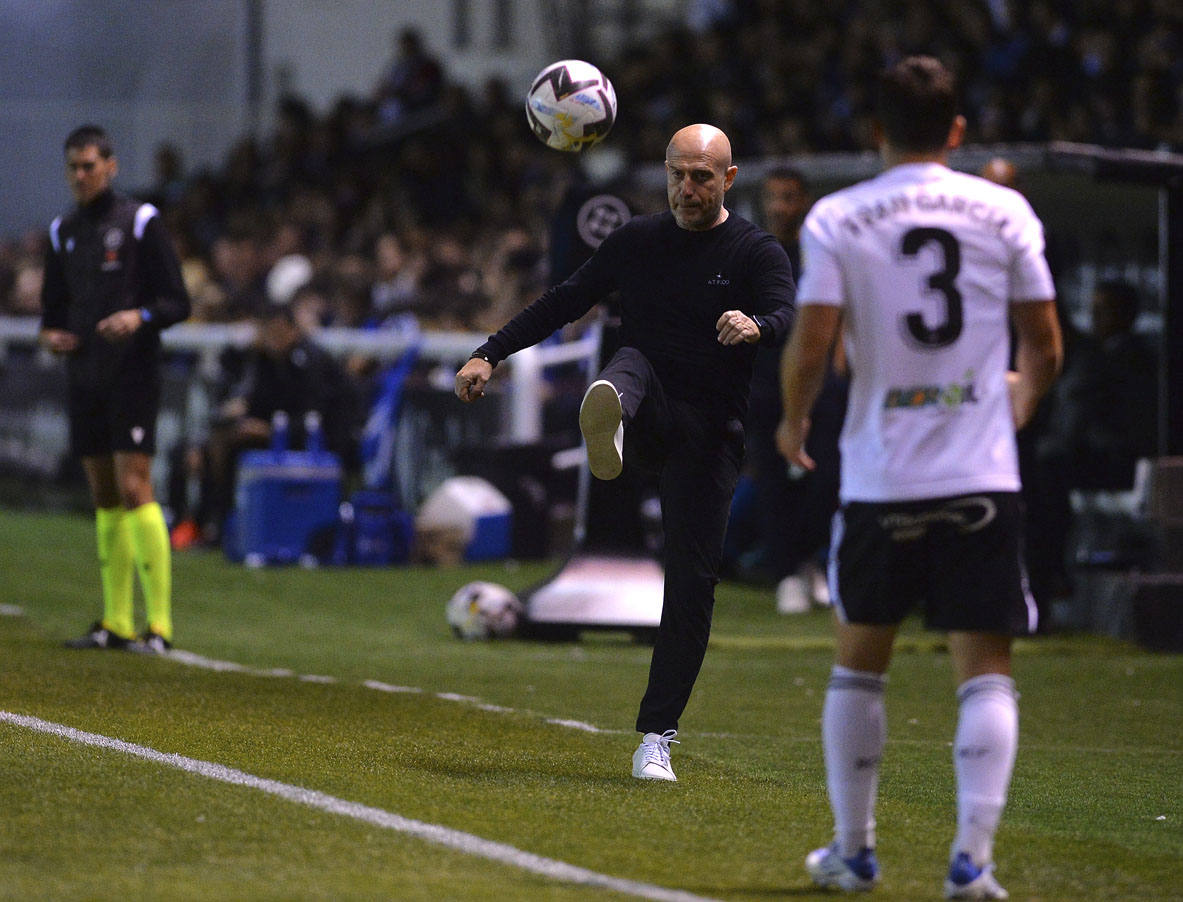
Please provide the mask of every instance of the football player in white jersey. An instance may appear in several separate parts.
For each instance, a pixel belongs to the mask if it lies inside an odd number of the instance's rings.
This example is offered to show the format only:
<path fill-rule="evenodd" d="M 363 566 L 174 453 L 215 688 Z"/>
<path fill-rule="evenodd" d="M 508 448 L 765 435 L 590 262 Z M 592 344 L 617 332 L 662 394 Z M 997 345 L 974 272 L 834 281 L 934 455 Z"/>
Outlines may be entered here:
<path fill-rule="evenodd" d="M 1017 744 L 1017 702 L 1010 670 L 1011 637 L 1035 630 L 1035 613 L 1021 558 L 1022 521 L 1014 430 L 1028 420 L 1058 371 L 1063 353 L 1041 223 L 1021 194 L 947 167 L 947 154 L 962 140 L 966 121 L 956 114 L 955 80 L 938 60 L 913 56 L 891 67 L 880 77 L 877 126 L 884 173 L 817 201 L 803 225 L 798 317 L 782 360 L 784 409 L 777 446 L 792 464 L 814 466 L 803 450 L 810 412 L 834 341 L 843 340 L 851 372 L 850 402 L 841 440 L 841 508 L 835 517 L 829 575 L 836 616 L 836 656 L 823 707 L 823 744 L 835 832 L 834 843 L 810 853 L 805 864 L 817 884 L 851 890 L 869 889 L 878 881 L 874 813 L 880 757 L 885 744 L 884 683 L 898 625 L 918 605 L 929 628 L 947 631 L 959 703 L 954 749 L 959 819 L 944 890 L 947 898 L 1007 898 L 993 875 L 993 839 L 1008 790 Z M 1014 371 L 1009 371 L 1011 326 L 1015 333 Z"/>

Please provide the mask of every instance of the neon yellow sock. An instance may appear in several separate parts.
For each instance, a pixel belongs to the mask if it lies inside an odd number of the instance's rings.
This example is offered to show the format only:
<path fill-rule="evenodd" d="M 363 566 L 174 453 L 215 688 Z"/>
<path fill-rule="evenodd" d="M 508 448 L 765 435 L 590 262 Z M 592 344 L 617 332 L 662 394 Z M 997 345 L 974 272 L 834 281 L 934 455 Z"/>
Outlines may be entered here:
<path fill-rule="evenodd" d="M 171 641 L 173 630 L 171 614 L 171 552 L 167 528 L 161 507 L 157 502 L 149 502 L 128 512 L 127 519 L 147 612 L 148 629 Z"/>
<path fill-rule="evenodd" d="M 96 508 L 96 535 L 103 603 L 102 625 L 112 632 L 125 638 L 131 638 L 134 634 L 133 603 L 134 572 L 132 543 L 128 528 L 128 520 L 122 507 Z"/>

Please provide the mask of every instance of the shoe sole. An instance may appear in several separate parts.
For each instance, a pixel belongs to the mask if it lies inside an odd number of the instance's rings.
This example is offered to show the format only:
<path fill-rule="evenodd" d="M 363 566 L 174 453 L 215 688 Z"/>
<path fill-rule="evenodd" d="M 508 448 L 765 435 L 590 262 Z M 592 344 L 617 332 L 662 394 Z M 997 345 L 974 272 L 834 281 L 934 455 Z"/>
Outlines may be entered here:
<path fill-rule="evenodd" d="M 129 645 L 123 645 L 77 644 L 63 643 L 63 647 L 69 649 L 87 651 L 91 650 L 98 651 L 125 651 L 129 650 Z"/>
<path fill-rule="evenodd" d="M 874 889 L 878 881 L 874 880 L 867 881 L 857 877 L 853 878 L 830 874 L 818 874 L 810 872 L 811 877 L 815 885 L 823 889 L 835 889 L 847 892 L 868 892 Z"/>
<path fill-rule="evenodd" d="M 1004 900 L 1009 898 L 1009 893 L 1003 888 L 995 884 L 983 885 L 975 885 L 977 881 L 967 885 L 960 885 L 946 879 L 944 887 L 944 895 L 945 899 L 992 900 Z"/>
<path fill-rule="evenodd" d="M 126 647 L 126 650 L 134 654 L 153 656 L 166 656 L 170 654 L 171 649 L 158 649 L 143 643 L 135 643 Z"/>
<path fill-rule="evenodd" d="M 586 444 L 589 468 L 593 476 L 602 480 L 611 480 L 619 476 L 623 468 L 621 451 L 617 443 L 617 433 L 621 425 L 622 411 L 619 396 L 614 386 L 606 380 L 598 380 L 589 387 L 580 408 L 579 425 Z"/>
<path fill-rule="evenodd" d="M 651 781 L 664 782 L 677 782 L 677 778 L 671 772 L 667 775 L 664 774 L 660 775 L 648 774 L 643 771 L 639 772 L 634 770 L 633 774 L 634 778 Z"/>
<path fill-rule="evenodd" d="M 104 644 L 92 640 L 84 639 L 76 639 L 63 642 L 63 647 L 75 650 L 123 651 L 129 650 L 133 640 L 111 640 Z"/>
<path fill-rule="evenodd" d="M 862 878 L 847 868 L 841 871 L 831 870 L 826 864 L 826 858 L 818 856 L 815 852 L 806 857 L 806 869 L 814 884 L 823 889 L 837 889 L 847 892 L 867 892 L 873 889 L 878 882 L 878 876 L 870 879 Z"/>

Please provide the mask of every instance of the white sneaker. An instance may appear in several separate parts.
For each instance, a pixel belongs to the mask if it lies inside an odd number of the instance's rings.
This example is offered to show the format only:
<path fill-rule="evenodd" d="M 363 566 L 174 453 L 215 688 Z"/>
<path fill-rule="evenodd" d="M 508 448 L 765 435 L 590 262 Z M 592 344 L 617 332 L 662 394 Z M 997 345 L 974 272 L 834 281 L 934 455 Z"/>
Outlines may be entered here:
<path fill-rule="evenodd" d="M 944 885 L 945 899 L 999 900 L 1009 898 L 1009 894 L 993 877 L 993 864 L 989 863 L 981 867 L 974 864 L 968 853 L 960 852 L 951 863 L 948 876 Z"/>
<path fill-rule="evenodd" d="M 649 733 L 645 734 L 633 757 L 633 777 L 641 779 L 672 781 L 677 780 L 670 763 L 670 744 L 679 742 L 674 738 L 677 734 L 677 730 L 667 730 L 663 734 Z"/>
<path fill-rule="evenodd" d="M 832 603 L 827 577 L 826 570 L 813 562 L 807 562 L 802 569 L 809 585 L 809 592 L 813 605 L 821 607 L 830 607 Z"/>
<path fill-rule="evenodd" d="M 589 387 L 582 402 L 579 415 L 579 425 L 586 444 L 589 468 L 593 476 L 602 480 L 611 480 L 619 476 L 623 468 L 622 448 L 623 444 L 622 408 L 619 394 L 613 384 L 606 380 L 596 380 Z"/>
<path fill-rule="evenodd" d="M 817 886 L 830 889 L 839 889 L 847 891 L 867 891 L 873 888 L 879 880 L 879 870 L 874 849 L 864 848 L 853 858 L 844 858 L 838 853 L 837 843 L 811 851 L 805 861 L 807 871 Z"/>
<path fill-rule="evenodd" d="M 777 586 L 776 595 L 776 603 L 777 611 L 782 614 L 798 614 L 808 612 L 811 606 L 805 578 L 799 575 L 789 575 L 782 579 Z"/>

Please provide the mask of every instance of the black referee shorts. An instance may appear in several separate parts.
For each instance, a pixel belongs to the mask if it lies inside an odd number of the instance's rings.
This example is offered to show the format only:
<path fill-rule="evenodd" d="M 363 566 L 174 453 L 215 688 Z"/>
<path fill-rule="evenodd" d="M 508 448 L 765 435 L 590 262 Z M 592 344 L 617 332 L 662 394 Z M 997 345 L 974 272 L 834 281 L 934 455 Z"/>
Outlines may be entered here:
<path fill-rule="evenodd" d="M 902 502 L 848 502 L 835 514 L 831 546 L 830 581 L 836 610 L 845 623 L 882 625 L 897 624 L 916 607 L 922 609 L 926 627 L 946 631 L 981 631 L 1011 635 L 1028 635 L 1036 630 L 1037 616 L 1022 557 L 1023 511 L 1019 493 L 999 492 Z"/>
<path fill-rule="evenodd" d="M 117 452 L 136 452 L 154 455 L 156 448 L 156 421 L 160 403 L 161 389 L 159 378 L 152 378 L 133 384 L 94 386 L 71 380 L 68 399 L 71 451 L 79 457 L 104 456 Z"/>

